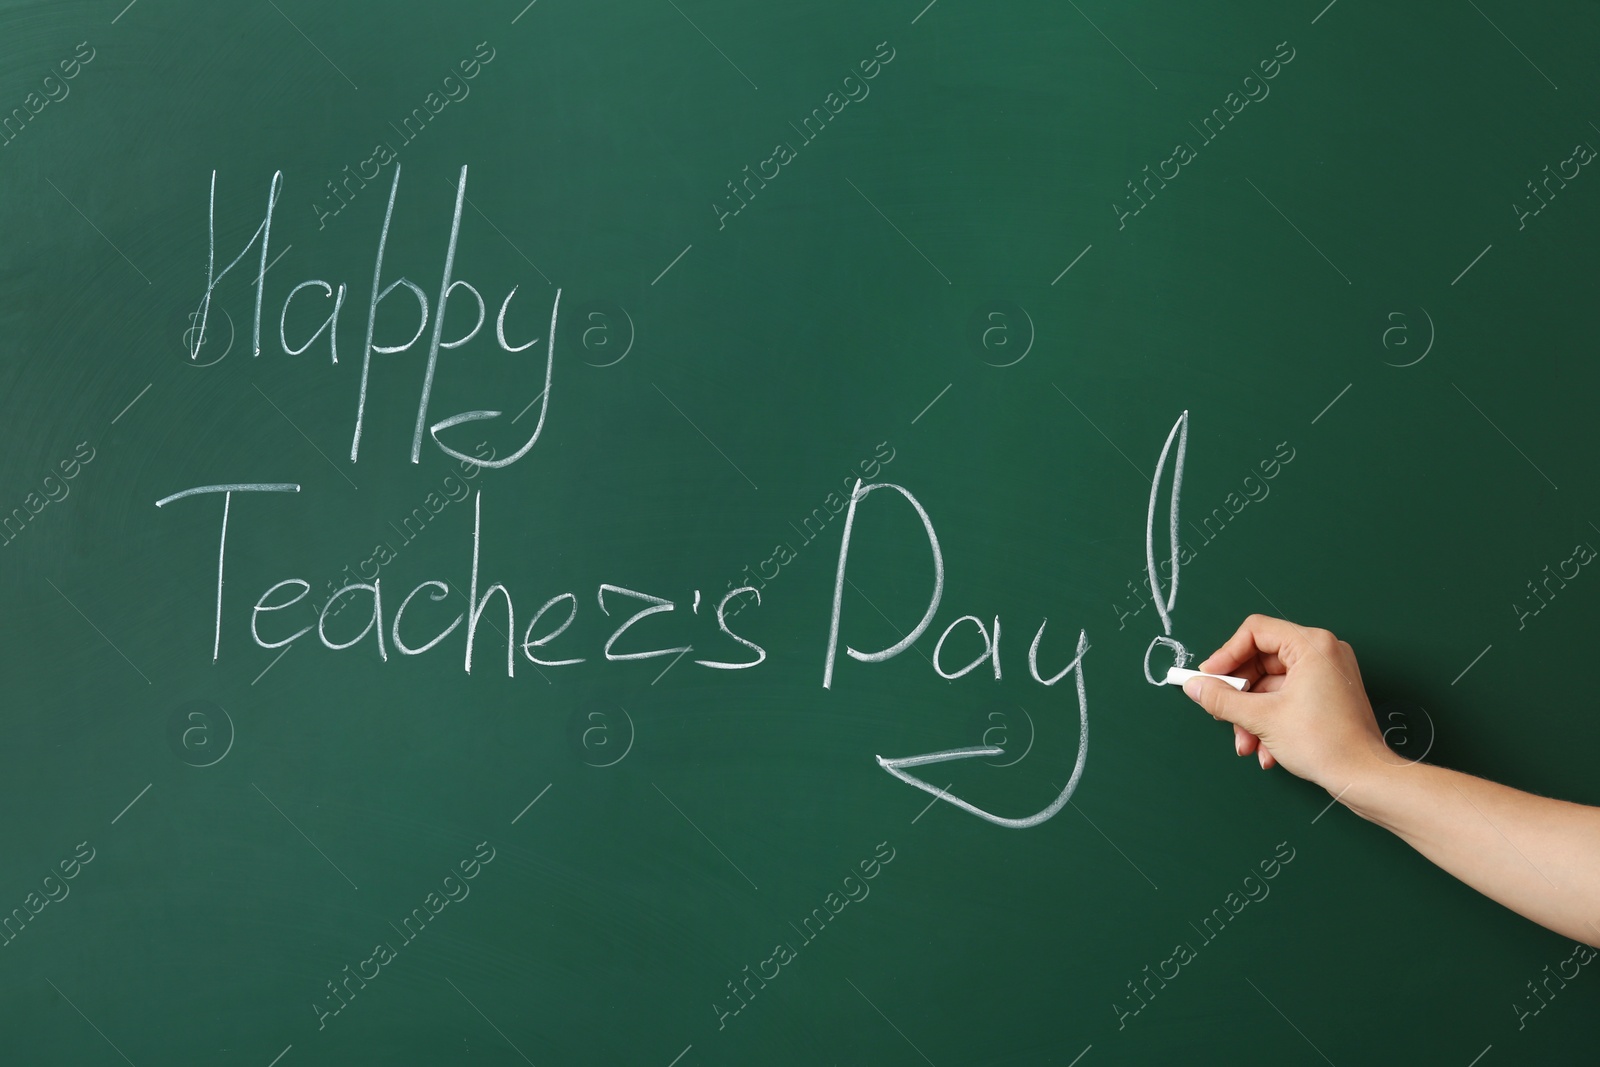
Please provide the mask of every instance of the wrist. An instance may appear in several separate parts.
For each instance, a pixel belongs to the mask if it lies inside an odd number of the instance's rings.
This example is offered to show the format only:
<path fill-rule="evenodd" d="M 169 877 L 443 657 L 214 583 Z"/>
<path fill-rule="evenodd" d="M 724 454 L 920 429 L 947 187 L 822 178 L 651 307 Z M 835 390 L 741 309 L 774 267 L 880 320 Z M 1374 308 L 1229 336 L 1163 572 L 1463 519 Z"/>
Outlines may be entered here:
<path fill-rule="evenodd" d="M 1408 794 L 1418 788 L 1424 787 L 1429 776 L 1438 772 L 1436 767 L 1416 761 L 1402 760 L 1384 745 L 1382 750 L 1360 763 L 1351 765 L 1339 785 L 1330 790 L 1346 808 L 1365 820 L 1392 830 L 1392 819 Z"/>
<path fill-rule="evenodd" d="M 1331 796 L 1366 818 L 1370 817 L 1356 807 L 1357 803 L 1373 800 L 1381 791 L 1381 782 L 1389 774 L 1406 766 L 1379 738 L 1375 743 L 1363 746 L 1334 762 L 1318 773 L 1314 780 Z"/>

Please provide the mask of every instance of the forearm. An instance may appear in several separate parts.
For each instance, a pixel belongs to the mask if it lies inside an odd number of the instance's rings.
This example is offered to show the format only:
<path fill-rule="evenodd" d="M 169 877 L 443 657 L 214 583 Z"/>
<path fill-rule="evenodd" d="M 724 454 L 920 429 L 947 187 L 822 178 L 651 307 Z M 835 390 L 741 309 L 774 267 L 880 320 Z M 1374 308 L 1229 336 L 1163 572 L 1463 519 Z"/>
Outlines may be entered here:
<path fill-rule="evenodd" d="M 1533 795 L 1465 774 L 1425 764 L 1391 765 L 1381 761 L 1354 777 L 1341 793 L 1337 783 L 1331 789 L 1351 811 L 1394 832 L 1438 866 L 1489 897 L 1533 921 L 1586 944 L 1600 946 L 1600 809 Z"/>
<path fill-rule="evenodd" d="M 1248 688 L 1241 692 L 1214 678 L 1197 677 L 1185 682 L 1185 692 L 1211 715 L 1234 725 L 1238 753 L 1264 752 L 1290 772 L 1318 784 L 1358 814 L 1391 830 L 1438 866 L 1499 903 L 1552 930 L 1591 945 L 1600 946 L 1600 809 L 1540 797 L 1428 764 L 1401 764 L 1386 746 L 1363 687 L 1353 649 L 1327 632 L 1264 616 L 1250 616 L 1221 648 L 1200 665 L 1201 672 L 1244 678 Z"/>

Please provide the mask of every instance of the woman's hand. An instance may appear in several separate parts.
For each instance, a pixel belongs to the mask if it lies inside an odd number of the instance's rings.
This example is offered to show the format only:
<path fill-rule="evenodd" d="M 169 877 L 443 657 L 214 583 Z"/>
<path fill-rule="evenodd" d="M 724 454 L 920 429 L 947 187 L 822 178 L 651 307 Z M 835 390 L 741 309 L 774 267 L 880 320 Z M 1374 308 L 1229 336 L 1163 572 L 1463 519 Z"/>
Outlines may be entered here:
<path fill-rule="evenodd" d="M 1282 619 L 1253 614 L 1223 646 L 1197 667 L 1205 673 L 1241 676 L 1251 683 L 1244 693 L 1214 679 L 1194 678 L 1184 685 L 1185 692 L 1215 718 L 1234 724 L 1236 750 L 1240 756 L 1257 753 L 1264 768 L 1279 763 L 1296 775 L 1337 793 L 1388 751 L 1365 692 L 1352 648 L 1325 630 L 1308 629 Z"/>

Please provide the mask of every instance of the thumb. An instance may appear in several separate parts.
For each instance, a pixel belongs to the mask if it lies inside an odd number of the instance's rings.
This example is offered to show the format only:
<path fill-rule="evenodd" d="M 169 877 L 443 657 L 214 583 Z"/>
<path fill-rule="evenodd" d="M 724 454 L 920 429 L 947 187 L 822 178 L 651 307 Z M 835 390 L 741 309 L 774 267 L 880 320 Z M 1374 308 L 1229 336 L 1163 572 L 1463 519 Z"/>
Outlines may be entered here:
<path fill-rule="evenodd" d="M 1197 677 L 1184 682 L 1184 693 L 1215 718 L 1251 729 L 1250 723 L 1245 720 L 1252 717 L 1250 709 L 1253 698 L 1216 679 Z"/>

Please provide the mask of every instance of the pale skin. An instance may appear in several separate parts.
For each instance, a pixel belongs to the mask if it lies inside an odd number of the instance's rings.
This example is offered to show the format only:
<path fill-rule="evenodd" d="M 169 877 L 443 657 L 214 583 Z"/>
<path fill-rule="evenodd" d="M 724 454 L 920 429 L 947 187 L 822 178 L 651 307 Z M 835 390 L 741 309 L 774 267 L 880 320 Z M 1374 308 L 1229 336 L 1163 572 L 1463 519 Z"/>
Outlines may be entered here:
<path fill-rule="evenodd" d="M 1445 768 L 1403 759 L 1387 748 L 1366 694 L 1352 647 L 1327 631 L 1307 628 L 1281 619 L 1254 615 L 1217 651 L 1196 668 L 1204 672 L 1242 677 L 1251 684 L 1242 693 L 1215 679 L 1193 679 L 1183 687 L 1213 718 L 1233 724 L 1237 754 L 1256 755 L 1264 770 L 1278 765 L 1321 787 L 1356 814 L 1391 831 L 1444 870 L 1504 906 L 1564 936 L 1600 947 L 1600 809 L 1535 795 Z"/>

